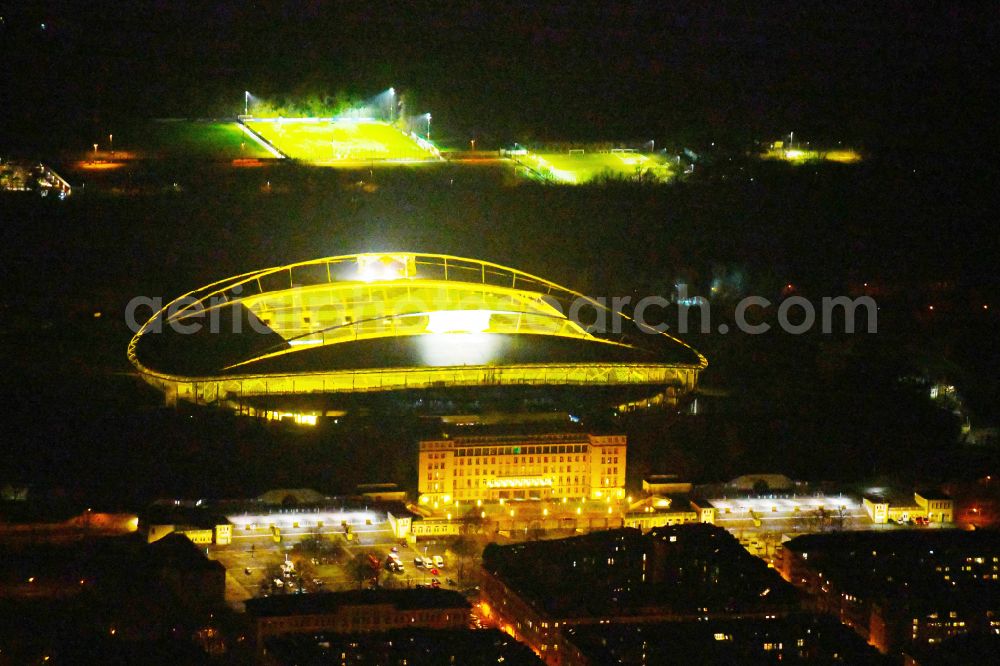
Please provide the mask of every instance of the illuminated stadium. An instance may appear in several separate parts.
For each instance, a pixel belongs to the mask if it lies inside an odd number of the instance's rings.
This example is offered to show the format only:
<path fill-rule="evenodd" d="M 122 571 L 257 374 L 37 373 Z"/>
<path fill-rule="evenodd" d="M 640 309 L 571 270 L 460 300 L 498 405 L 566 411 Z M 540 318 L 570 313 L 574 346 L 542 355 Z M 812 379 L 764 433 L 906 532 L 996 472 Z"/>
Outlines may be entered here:
<path fill-rule="evenodd" d="M 693 388 L 708 362 L 697 351 L 669 335 L 641 329 L 631 319 L 573 291 L 533 275 L 485 261 L 435 254 L 411 253 L 372 253 L 329 257 L 251 272 L 203 286 L 168 303 L 140 328 L 129 344 L 128 357 L 145 381 L 164 392 L 169 405 L 180 401 L 228 408 L 246 414 L 313 424 L 321 417 L 340 415 L 361 396 L 392 396 L 412 405 L 441 400 L 479 401 L 494 396 L 557 408 L 560 401 L 596 400 L 625 409 L 658 404 L 672 405 Z M 608 322 L 607 335 L 573 319 Z"/>

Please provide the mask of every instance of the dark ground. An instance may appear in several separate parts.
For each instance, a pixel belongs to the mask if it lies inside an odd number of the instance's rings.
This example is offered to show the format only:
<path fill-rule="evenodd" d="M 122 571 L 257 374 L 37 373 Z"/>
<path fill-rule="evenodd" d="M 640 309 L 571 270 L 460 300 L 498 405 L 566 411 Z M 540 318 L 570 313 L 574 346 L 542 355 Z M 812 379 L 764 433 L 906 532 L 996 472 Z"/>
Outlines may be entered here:
<path fill-rule="evenodd" d="M 863 279 L 871 284 L 881 308 L 877 335 L 691 334 L 684 336 L 708 357 L 706 416 L 679 418 L 665 413 L 618 422 L 632 436 L 630 475 L 662 470 L 705 482 L 766 469 L 809 479 L 893 475 L 908 479 L 977 474 L 996 462 L 995 453 L 956 453 L 957 419 L 929 401 L 919 378 L 956 383 L 977 425 L 997 419 L 997 307 L 983 312 L 980 303 L 997 303 L 997 282 L 984 279 L 997 255 L 996 238 L 976 234 L 987 215 L 977 180 L 923 163 L 917 173 L 877 160 L 852 168 L 752 166 L 722 181 L 720 168 L 673 187 L 613 183 L 590 187 L 511 186 L 500 170 L 451 167 L 375 171 L 373 192 L 355 185 L 371 175 L 285 167 L 243 171 L 215 165 L 138 164 L 112 182 L 75 174 L 88 185 L 64 203 L 9 197 L 0 211 L 0 260 L 5 268 L 3 397 L 8 414 L 0 477 L 65 488 L 71 494 L 126 502 L 164 495 L 227 496 L 251 494 L 273 486 L 313 486 L 326 491 L 349 491 L 359 481 L 390 480 L 413 484 L 417 422 L 403 412 L 309 432 L 271 428 L 227 416 L 159 409 L 160 397 L 128 373 L 124 306 L 133 295 L 173 297 L 196 286 L 253 268 L 354 251 L 402 248 L 473 256 L 511 265 L 596 296 L 668 294 L 677 280 L 706 295 L 714 277 L 743 294 L 761 294 L 778 303 L 787 282 L 809 298 L 848 293 Z M 731 317 L 733 297 L 717 298 L 712 321 Z M 178 179 L 182 192 L 162 191 Z"/>

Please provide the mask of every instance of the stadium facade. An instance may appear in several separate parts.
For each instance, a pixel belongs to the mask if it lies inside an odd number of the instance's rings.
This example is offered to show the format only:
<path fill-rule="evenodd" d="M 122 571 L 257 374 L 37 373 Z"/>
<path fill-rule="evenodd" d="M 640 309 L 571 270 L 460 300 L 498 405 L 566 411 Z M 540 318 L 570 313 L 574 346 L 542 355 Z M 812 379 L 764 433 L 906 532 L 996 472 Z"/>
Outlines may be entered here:
<path fill-rule="evenodd" d="M 322 417 L 343 414 L 337 407 L 358 396 L 391 395 L 422 403 L 441 395 L 483 396 L 489 394 L 572 397 L 587 394 L 625 409 L 658 404 L 672 405 L 694 388 L 707 362 L 702 355 L 676 338 L 641 327 L 622 313 L 613 312 L 599 302 L 539 277 L 486 261 L 436 254 L 393 252 L 335 256 L 264 269 L 221 280 L 184 294 L 159 310 L 139 329 L 128 346 L 128 357 L 143 379 L 164 393 L 169 405 L 179 401 L 230 408 L 246 414 L 313 424 Z M 578 318 L 606 322 L 608 331 L 580 324 Z"/>

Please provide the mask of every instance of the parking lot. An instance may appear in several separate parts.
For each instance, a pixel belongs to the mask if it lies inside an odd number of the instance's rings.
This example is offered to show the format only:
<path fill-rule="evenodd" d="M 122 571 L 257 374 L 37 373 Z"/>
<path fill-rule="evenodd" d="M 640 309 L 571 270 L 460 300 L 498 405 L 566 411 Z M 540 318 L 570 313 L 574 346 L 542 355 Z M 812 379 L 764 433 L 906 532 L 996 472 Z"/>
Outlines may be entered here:
<path fill-rule="evenodd" d="M 413 587 L 438 583 L 443 587 L 458 587 L 456 568 L 445 559 L 446 544 L 442 541 L 421 542 L 414 547 L 396 538 L 386 522 L 361 523 L 351 526 L 349 538 L 342 527 L 299 526 L 280 529 L 278 534 L 262 521 L 261 524 L 244 523 L 236 526 L 231 544 L 207 547 L 208 556 L 223 564 L 227 571 L 226 601 L 239 610 L 246 599 L 264 595 L 354 589 L 371 584 L 374 572 L 370 564 L 372 557 L 378 561 L 380 568 L 378 584 L 384 587 Z M 443 566 L 416 566 L 416 559 L 433 561 L 434 556 L 441 557 Z M 390 552 L 398 559 L 400 571 L 390 571 Z M 363 579 L 361 572 L 369 572 Z"/>

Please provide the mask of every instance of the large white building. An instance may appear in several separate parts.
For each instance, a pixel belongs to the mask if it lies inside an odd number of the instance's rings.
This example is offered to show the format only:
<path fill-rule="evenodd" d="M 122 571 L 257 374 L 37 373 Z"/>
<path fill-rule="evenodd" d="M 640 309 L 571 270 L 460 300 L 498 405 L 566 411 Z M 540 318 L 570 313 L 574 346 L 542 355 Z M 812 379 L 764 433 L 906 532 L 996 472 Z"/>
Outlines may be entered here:
<path fill-rule="evenodd" d="M 421 504 L 448 504 L 452 502 L 578 498 L 596 499 L 625 497 L 626 437 L 622 435 L 597 435 L 578 433 L 558 434 L 458 437 L 420 442 L 418 487 Z"/>

